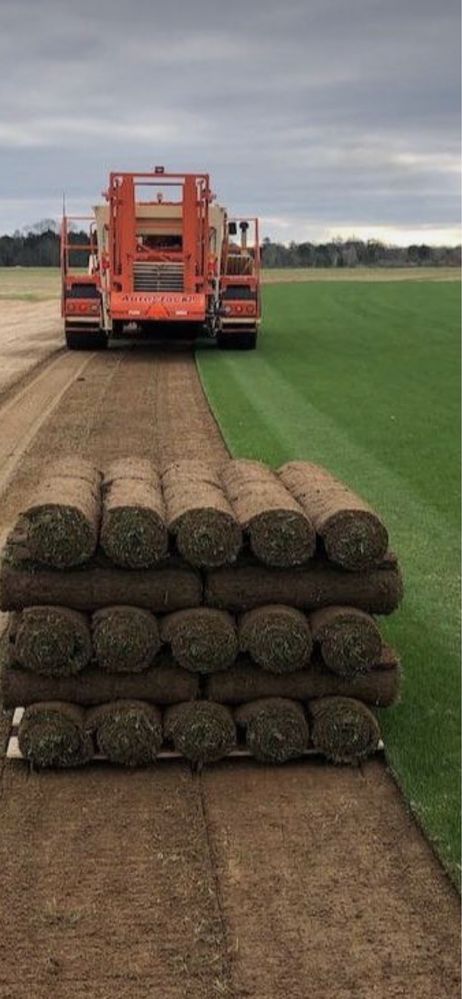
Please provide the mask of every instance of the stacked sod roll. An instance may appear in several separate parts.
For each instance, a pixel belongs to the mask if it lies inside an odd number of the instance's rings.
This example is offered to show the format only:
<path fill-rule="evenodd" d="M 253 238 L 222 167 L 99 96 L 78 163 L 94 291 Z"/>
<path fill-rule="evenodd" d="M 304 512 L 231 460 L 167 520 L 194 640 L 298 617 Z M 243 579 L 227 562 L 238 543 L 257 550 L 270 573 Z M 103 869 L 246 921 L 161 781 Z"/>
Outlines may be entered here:
<path fill-rule="evenodd" d="M 335 763 L 358 763 L 377 749 L 381 733 L 375 710 L 393 705 L 399 697 L 401 667 L 396 654 L 381 638 L 377 617 L 392 613 L 401 602 L 403 581 L 382 520 L 364 501 L 326 470 L 306 462 L 292 461 L 276 471 L 254 460 L 229 460 L 219 469 L 200 461 L 181 461 L 160 470 L 147 460 L 128 457 L 100 471 L 84 460 L 66 457 L 47 467 L 31 504 L 24 509 L 7 540 L 0 570 L 0 609 L 9 612 L 9 625 L 3 641 L 2 691 L 5 708 L 24 707 L 18 735 L 22 755 L 37 767 L 78 766 L 100 756 L 118 765 L 137 766 L 152 764 L 163 752 L 177 753 L 199 767 L 243 749 L 261 762 L 284 763 L 314 750 Z"/>

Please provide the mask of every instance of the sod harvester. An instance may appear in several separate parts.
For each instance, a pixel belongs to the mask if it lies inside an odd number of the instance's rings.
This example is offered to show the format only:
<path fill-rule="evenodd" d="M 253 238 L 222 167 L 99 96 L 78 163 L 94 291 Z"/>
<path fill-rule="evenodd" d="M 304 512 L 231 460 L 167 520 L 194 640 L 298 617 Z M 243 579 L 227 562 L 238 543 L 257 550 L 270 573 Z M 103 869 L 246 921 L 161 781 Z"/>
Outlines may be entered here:
<path fill-rule="evenodd" d="M 62 308 L 67 346 L 71 349 L 104 349 L 110 337 L 145 336 L 155 338 L 194 338 L 204 334 L 215 339 L 220 348 L 254 349 L 256 343 L 260 312 L 258 219 L 229 218 L 225 209 L 217 204 L 210 188 L 208 174 L 166 173 L 163 167 L 156 167 L 152 173 L 110 173 L 106 204 L 95 206 L 92 217 L 63 216 L 61 238 Z M 75 222 L 89 224 L 90 243 L 77 244 L 69 237 Z M 77 252 L 88 254 L 88 273 L 80 273 L 71 267 L 72 256 Z"/>

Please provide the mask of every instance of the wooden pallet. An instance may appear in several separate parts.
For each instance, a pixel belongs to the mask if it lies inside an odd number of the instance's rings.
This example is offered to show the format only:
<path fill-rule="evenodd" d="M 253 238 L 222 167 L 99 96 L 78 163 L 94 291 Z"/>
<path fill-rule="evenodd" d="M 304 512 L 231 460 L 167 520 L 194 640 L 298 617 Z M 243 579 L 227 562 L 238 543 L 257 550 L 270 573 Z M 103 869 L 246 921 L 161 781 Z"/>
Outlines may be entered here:
<path fill-rule="evenodd" d="M 7 747 L 6 758 L 10 760 L 23 760 L 25 759 L 20 749 L 17 735 L 20 722 L 24 713 L 24 707 L 18 707 L 14 710 Z M 160 750 L 157 756 L 156 760 L 175 759 L 182 759 L 181 754 L 173 750 L 166 750 Z M 224 758 L 252 758 L 252 754 L 246 748 L 237 748 Z M 302 757 L 323 756 L 317 749 L 306 749 Z M 95 753 L 92 761 L 99 762 L 110 762 L 104 755 Z M 380 752 L 384 750 L 384 743 L 380 739 L 377 751 Z"/>

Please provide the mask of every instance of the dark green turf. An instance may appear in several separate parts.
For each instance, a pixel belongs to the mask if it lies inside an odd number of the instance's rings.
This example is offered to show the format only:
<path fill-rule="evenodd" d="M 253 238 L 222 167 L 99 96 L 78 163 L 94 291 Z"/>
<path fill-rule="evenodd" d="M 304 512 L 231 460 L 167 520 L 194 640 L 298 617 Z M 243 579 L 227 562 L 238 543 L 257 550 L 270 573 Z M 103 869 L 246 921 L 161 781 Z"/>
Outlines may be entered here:
<path fill-rule="evenodd" d="M 403 704 L 381 714 L 388 757 L 412 807 L 454 877 L 459 858 L 459 554 L 459 447 L 458 443 L 459 381 L 459 283 L 339 283 L 276 285 L 264 288 L 264 329 L 256 353 L 221 353 L 213 349 L 200 351 L 197 356 L 205 390 L 233 455 L 261 458 L 276 465 L 296 456 L 324 463 L 366 497 L 383 514 L 405 570 L 406 596 L 402 610 L 384 625 L 385 634 L 398 646 L 406 669 Z"/>

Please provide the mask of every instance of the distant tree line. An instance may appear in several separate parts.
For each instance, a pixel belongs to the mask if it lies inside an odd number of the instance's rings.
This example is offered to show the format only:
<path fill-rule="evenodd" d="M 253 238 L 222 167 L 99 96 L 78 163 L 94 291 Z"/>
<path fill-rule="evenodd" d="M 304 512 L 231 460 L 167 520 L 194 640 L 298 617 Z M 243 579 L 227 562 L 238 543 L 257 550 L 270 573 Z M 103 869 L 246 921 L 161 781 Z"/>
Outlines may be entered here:
<path fill-rule="evenodd" d="M 292 242 L 287 246 L 265 237 L 263 241 L 262 252 L 263 266 L 269 268 L 301 267 L 312 268 L 321 267 L 336 268 L 365 266 L 374 267 L 445 266 L 461 266 L 461 247 L 431 246 L 424 244 L 403 247 L 388 245 L 376 240 L 363 241 L 354 239 L 342 240 L 338 239 L 325 243 L 316 244 L 309 242 L 298 243 Z"/>
<path fill-rule="evenodd" d="M 358 267 L 461 266 L 461 247 L 428 246 L 424 244 L 399 247 L 385 244 L 376 240 L 363 241 L 354 239 L 343 240 L 337 239 L 326 243 L 292 242 L 288 245 L 274 242 L 268 237 L 263 240 L 262 251 L 263 266 L 267 268 L 315 267 Z M 60 256 L 58 228 L 53 220 L 43 220 L 30 228 L 13 234 L 0 236 L 0 266 L 5 267 L 59 267 Z M 75 251 L 70 258 L 75 267 L 86 267 L 88 260 L 87 253 Z M 71 231 L 69 236 L 70 242 L 84 244 L 88 242 L 88 233 L 84 231 Z"/>

